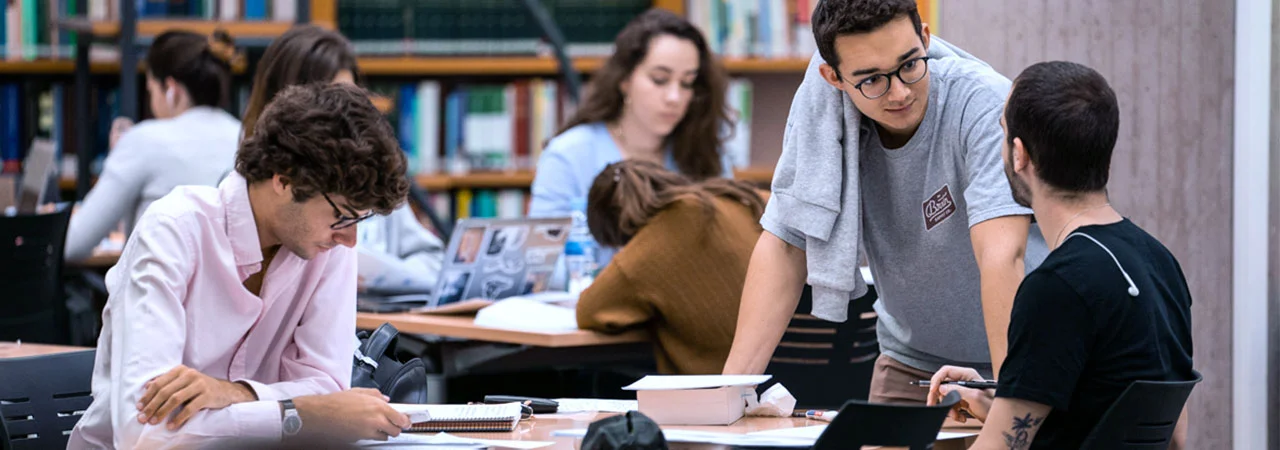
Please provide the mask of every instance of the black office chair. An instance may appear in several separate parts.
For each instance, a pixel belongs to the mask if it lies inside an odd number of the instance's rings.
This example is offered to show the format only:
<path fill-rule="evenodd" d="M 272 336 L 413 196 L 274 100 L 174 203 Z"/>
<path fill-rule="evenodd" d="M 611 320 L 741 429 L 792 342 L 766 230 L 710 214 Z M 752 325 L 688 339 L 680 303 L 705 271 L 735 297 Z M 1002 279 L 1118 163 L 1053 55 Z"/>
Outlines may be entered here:
<path fill-rule="evenodd" d="M 958 392 L 951 392 L 939 404 L 932 406 L 880 404 L 854 400 L 845 403 L 837 416 L 816 441 L 813 450 L 835 450 L 856 449 L 865 446 L 882 446 L 907 447 L 913 450 L 931 449 L 948 412 L 960 399 Z"/>
<path fill-rule="evenodd" d="M 13 450 L 66 448 L 70 432 L 91 403 L 91 383 L 95 354 L 94 350 L 27 357 L 0 359 L 0 450 Z"/>
<path fill-rule="evenodd" d="M 6 293 L 4 301 L 0 303 L 0 340 L 11 341 L 18 340 L 57 344 L 70 344 L 69 311 L 64 302 L 61 280 L 63 267 L 63 250 L 71 208 L 69 204 L 62 204 L 58 211 L 47 214 L 0 216 L 0 286 L 4 286 Z"/>
<path fill-rule="evenodd" d="M 1117 449 L 1140 450 L 1168 449 L 1170 440 L 1186 401 L 1194 387 L 1202 378 L 1201 374 L 1194 372 L 1194 380 L 1170 382 L 1164 381 L 1138 381 L 1131 383 L 1104 414 L 1082 444 L 1081 450 Z"/>
<path fill-rule="evenodd" d="M 797 407 L 805 409 L 836 409 L 849 400 L 867 400 L 875 361 L 879 355 L 878 341 L 876 335 L 876 316 L 871 307 L 877 297 L 874 287 L 870 286 L 866 295 L 850 301 L 847 321 L 843 323 L 828 322 L 810 315 L 812 304 L 812 288 L 806 285 L 794 315 L 765 372 L 774 376 L 762 389 L 770 387 L 774 382 L 783 384 L 797 400 Z"/>

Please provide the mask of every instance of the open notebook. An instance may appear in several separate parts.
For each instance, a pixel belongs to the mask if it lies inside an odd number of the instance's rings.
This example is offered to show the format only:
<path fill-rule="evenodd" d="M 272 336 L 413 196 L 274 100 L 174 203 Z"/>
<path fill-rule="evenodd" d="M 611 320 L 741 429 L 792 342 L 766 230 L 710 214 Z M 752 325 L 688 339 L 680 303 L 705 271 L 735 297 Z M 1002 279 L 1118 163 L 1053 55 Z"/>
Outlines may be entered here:
<path fill-rule="evenodd" d="M 506 403 L 487 405 L 424 405 L 392 404 L 393 408 L 409 416 L 412 426 L 406 431 L 415 432 L 476 431 L 512 431 L 522 417 L 522 409 L 520 403 Z"/>

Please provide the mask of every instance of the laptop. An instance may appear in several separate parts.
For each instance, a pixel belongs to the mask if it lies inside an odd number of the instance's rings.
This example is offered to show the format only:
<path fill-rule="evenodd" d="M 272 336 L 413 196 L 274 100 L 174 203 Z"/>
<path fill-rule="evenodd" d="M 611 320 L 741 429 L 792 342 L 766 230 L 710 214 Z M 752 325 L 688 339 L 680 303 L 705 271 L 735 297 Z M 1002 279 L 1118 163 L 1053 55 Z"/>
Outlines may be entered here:
<path fill-rule="evenodd" d="M 543 292 L 547 290 L 558 260 L 563 252 L 572 222 L 568 217 L 556 218 L 484 219 L 464 219 L 459 221 L 452 234 L 441 274 L 426 309 L 438 308 L 470 299 L 496 300 L 518 295 Z"/>
<path fill-rule="evenodd" d="M 45 139 L 34 139 L 23 165 L 23 174 L 17 202 L 17 213 L 22 214 L 34 214 L 42 201 L 46 198 L 46 191 L 54 174 L 54 159 L 56 151 L 53 142 Z"/>

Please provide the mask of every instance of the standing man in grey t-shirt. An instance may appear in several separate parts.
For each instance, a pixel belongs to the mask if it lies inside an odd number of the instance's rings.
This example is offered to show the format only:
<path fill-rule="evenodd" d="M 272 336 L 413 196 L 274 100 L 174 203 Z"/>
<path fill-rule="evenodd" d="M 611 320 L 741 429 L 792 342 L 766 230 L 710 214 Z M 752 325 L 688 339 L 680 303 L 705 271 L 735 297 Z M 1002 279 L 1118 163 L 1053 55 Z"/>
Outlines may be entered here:
<path fill-rule="evenodd" d="M 823 87 L 824 95 L 845 95 L 863 116 L 856 134 L 835 126 L 827 129 L 791 129 L 787 133 L 843 133 L 844 158 L 858 157 L 856 179 L 846 172 L 844 182 L 860 186 L 861 211 L 842 211 L 838 214 L 861 214 L 861 242 L 833 243 L 844 248 L 866 250 L 880 299 L 876 304 L 881 355 L 876 364 L 869 397 L 872 402 L 925 403 L 927 391 L 909 384 L 910 380 L 926 379 L 941 366 L 961 361 L 985 371 L 997 370 L 1006 350 L 1006 333 L 1014 294 L 1027 265 L 1036 265 L 1046 251 L 1038 232 L 1030 233 L 1030 210 L 1015 203 L 1003 171 L 999 117 L 1011 82 L 989 67 L 957 50 L 959 56 L 931 59 L 929 27 L 921 22 L 914 0 L 823 0 L 811 16 L 819 52 L 825 63 L 819 66 L 821 80 L 843 93 Z M 724 373 L 762 373 L 796 309 L 805 278 L 835 262 L 806 260 L 817 252 L 806 252 L 806 234 L 794 227 L 796 212 L 776 194 L 761 221 L 765 230 L 753 253 L 742 300 L 734 343 Z M 791 121 L 810 110 L 793 108 Z M 814 95 L 803 84 L 797 95 Z M 820 83 L 809 73 L 804 83 Z"/>

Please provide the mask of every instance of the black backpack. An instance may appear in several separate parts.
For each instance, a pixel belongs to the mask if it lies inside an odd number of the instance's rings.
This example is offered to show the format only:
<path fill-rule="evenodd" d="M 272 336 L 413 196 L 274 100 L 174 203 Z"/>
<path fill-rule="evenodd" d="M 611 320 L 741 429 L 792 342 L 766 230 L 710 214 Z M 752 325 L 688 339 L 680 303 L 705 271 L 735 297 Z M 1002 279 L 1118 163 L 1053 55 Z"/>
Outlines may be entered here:
<path fill-rule="evenodd" d="M 648 417 L 636 411 L 631 411 L 624 414 L 610 417 L 591 423 L 588 428 L 581 446 L 581 450 L 665 450 L 669 448 L 658 424 Z"/>
<path fill-rule="evenodd" d="M 351 386 L 377 389 L 390 398 L 391 403 L 422 404 L 427 403 L 427 380 L 428 366 L 421 358 L 414 358 L 402 363 L 395 357 L 398 330 L 388 323 L 384 323 L 373 332 L 361 331 L 356 335 L 360 340 L 360 346 L 355 351 L 352 373 Z"/>

